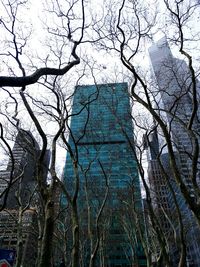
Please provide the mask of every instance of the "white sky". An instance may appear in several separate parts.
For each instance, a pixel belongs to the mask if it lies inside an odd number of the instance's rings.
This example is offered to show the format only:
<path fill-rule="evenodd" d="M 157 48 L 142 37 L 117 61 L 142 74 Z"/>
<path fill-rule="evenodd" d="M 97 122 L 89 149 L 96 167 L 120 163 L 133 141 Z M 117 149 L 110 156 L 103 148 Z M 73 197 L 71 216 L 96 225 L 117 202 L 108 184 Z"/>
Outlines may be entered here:
<path fill-rule="evenodd" d="M 47 50 L 43 47 L 43 43 L 45 43 L 44 32 L 42 29 L 43 28 L 43 24 L 42 20 L 46 20 L 45 19 L 44 7 L 41 0 L 29 0 L 29 5 L 30 7 L 29 11 L 23 12 L 23 16 L 20 17 L 21 20 L 27 21 L 31 21 L 33 26 L 33 30 L 31 46 L 35 52 L 35 57 L 38 54 L 47 57 L 46 52 Z M 102 80 L 104 77 L 109 76 L 107 77 L 113 76 L 112 79 L 116 78 L 113 70 L 115 65 L 115 67 L 119 65 L 119 59 L 107 55 L 103 52 L 92 51 L 90 55 L 97 63 L 101 67 L 97 72 L 98 76 L 98 80 Z M 140 67 L 148 69 L 149 61 L 147 53 L 142 56 L 138 57 L 136 62 Z M 65 152 L 62 148 L 59 154 L 58 163 L 59 161 L 59 166 L 63 166 L 63 161 L 65 158 Z M 97 2 L 99 7 L 100 8 L 104 1 L 91 1 L 91 9 L 97 8 Z M 161 28 L 155 35 L 154 41 L 156 41 L 162 37 L 163 33 Z M 89 77 L 85 77 L 84 80 L 86 84 L 93 83 L 93 79 Z M 149 6 L 151 9 L 156 1 L 148 0 Z M 193 28 L 197 28 L 198 24 L 199 16 L 193 24 Z M 4 16 L 3 9 L 0 3 L 0 16 Z M 146 51 L 150 45 L 150 41 L 144 47 Z M 165 18 L 163 15 L 160 22 L 165 22 Z M 175 54 L 177 50 L 173 50 L 173 54 L 175 51 Z M 48 127 L 51 128 L 50 124 Z M 4 4 L 6 2 L 3 0 Z"/>

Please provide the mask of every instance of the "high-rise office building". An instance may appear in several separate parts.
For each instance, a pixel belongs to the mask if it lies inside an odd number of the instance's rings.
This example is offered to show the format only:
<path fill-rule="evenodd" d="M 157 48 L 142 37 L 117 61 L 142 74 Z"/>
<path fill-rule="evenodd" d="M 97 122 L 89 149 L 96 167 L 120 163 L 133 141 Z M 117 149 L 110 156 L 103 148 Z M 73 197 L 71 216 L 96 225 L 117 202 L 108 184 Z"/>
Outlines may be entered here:
<path fill-rule="evenodd" d="M 172 54 L 168 44 L 166 38 L 164 37 L 151 47 L 150 46 L 149 53 L 153 69 L 158 87 L 157 91 L 154 87 L 155 97 L 154 106 L 164 110 L 160 112 L 160 116 L 165 116 L 174 144 L 174 149 L 179 152 L 181 164 L 180 170 L 185 182 L 191 190 L 191 195 L 195 194 L 191 185 L 191 168 L 194 149 L 194 142 L 187 128 L 187 127 L 191 121 L 191 117 L 195 103 L 194 94 L 190 71 L 184 60 L 176 59 Z M 199 133 L 200 127 L 199 119 L 200 117 L 200 110 L 197 109 L 191 128 L 199 141 L 200 141 Z M 196 90 L 197 106 L 199 105 L 200 95 L 200 83 L 196 79 Z M 199 178 L 199 172 L 197 172 L 197 181 Z"/>
<path fill-rule="evenodd" d="M 4 191 L 6 188 L 10 187 L 6 204 L 6 208 L 15 208 L 18 204 L 16 196 L 17 192 L 20 194 L 21 202 L 25 205 L 27 204 L 28 198 L 34 188 L 35 182 L 36 161 L 39 151 L 39 146 L 34 138 L 30 132 L 27 132 L 20 129 L 17 135 L 12 151 L 12 157 L 10 156 L 8 164 L 6 170 L 1 170 L 0 172 L 1 182 L 0 193 Z M 1 200 L 3 204 L 5 194 L 3 194 Z"/>
<path fill-rule="evenodd" d="M 20 226 L 22 229 L 20 237 L 23 241 L 23 258 L 22 260 L 23 266 L 34 266 L 35 260 L 37 253 L 37 242 L 36 211 L 34 207 L 36 182 L 35 178 L 36 164 L 39 151 L 39 146 L 38 144 L 30 132 L 27 132 L 20 129 L 16 137 L 12 152 L 12 157 L 10 157 L 6 170 L 0 170 L 0 184 L 1 204 L 6 203 L 5 207 L 0 214 L 0 247 L 4 249 L 12 249 L 17 250 L 17 244 L 19 237 Z M 7 199 L 5 198 L 8 187 L 9 189 Z M 21 225 L 18 223 L 20 218 L 22 219 Z M 25 211 L 20 214 L 20 209 Z"/>
<path fill-rule="evenodd" d="M 168 153 L 160 153 L 160 149 L 157 130 L 157 127 L 154 127 L 151 131 L 150 135 L 144 135 L 144 147 L 147 152 L 147 162 L 148 160 L 147 176 L 149 184 L 150 193 L 152 201 L 151 202 L 159 224 L 162 226 L 162 231 L 165 236 L 165 239 L 168 245 L 168 249 L 169 257 L 171 261 L 171 267 L 177 267 L 179 258 L 178 247 L 174 238 L 174 229 L 179 224 L 177 211 L 175 206 L 175 202 L 180 192 L 174 181 L 173 176 L 171 169 L 169 165 L 169 157 Z M 159 243 L 158 245 L 158 249 L 154 251 L 152 257 L 154 261 L 160 252 L 159 249 Z M 187 208 L 184 203 L 184 208 L 182 207 L 182 211 L 185 211 Z M 151 226 L 149 226 L 149 230 L 151 233 Z M 151 243 L 151 236 L 148 241 Z M 181 197 L 181 202 L 185 203 L 184 202 Z M 179 232 L 177 228 L 177 237 Z M 180 203 L 180 196 L 179 199 L 179 205 Z M 174 225 L 174 228 L 171 226 Z M 173 198 L 176 197 L 176 199 Z"/>
<path fill-rule="evenodd" d="M 169 229 L 169 223 L 166 218 L 165 213 L 164 215 L 163 210 L 164 209 L 166 214 L 170 217 L 170 194 L 166 178 L 163 173 L 159 160 L 160 159 L 162 165 L 165 165 L 166 161 L 166 154 L 162 154 L 160 158 L 159 157 L 159 143 L 157 131 L 157 130 L 156 126 L 151 132 L 150 136 L 145 135 L 144 138 L 144 148 L 146 149 L 147 153 L 148 168 L 147 170 L 148 178 L 150 189 L 152 201 L 152 204 L 156 213 L 157 213 L 159 220 L 165 234 L 168 235 L 170 230 Z"/>
<path fill-rule="evenodd" d="M 157 85 L 152 90 L 154 98 L 154 107 L 158 110 L 160 116 L 165 120 L 170 132 L 177 163 L 182 179 L 190 192 L 190 195 L 195 198 L 195 191 L 192 185 L 192 178 L 194 174 L 192 170 L 192 161 L 194 156 L 194 144 L 187 127 L 191 121 L 191 115 L 193 111 L 194 98 L 193 100 L 194 93 L 191 80 L 191 74 L 185 62 L 185 61 L 178 59 L 173 56 L 168 44 L 166 38 L 163 38 L 149 48 L 149 53 L 153 71 L 155 75 Z M 187 248 L 187 254 L 188 266 L 200 266 L 200 232 L 191 211 L 190 211 L 185 202 L 179 187 L 175 182 L 172 173 L 170 173 L 169 157 L 167 153 L 165 153 L 165 160 L 163 165 L 168 175 L 171 176 L 171 182 L 174 192 L 176 193 L 177 199 L 181 212 L 185 229 Z M 200 125 L 199 120 L 200 116 L 200 112 L 198 109 L 191 128 L 199 143 L 200 140 L 199 135 Z M 200 86 L 198 81 L 196 81 L 197 85 L 197 100 L 199 104 L 199 96 Z M 172 208 L 172 214 L 174 208 L 173 199 L 167 203 Z M 199 180 L 199 171 L 197 171 L 195 175 Z M 158 188 L 158 192 L 162 192 L 161 187 Z M 179 231 L 177 225 L 177 234 Z M 159 176 L 162 180 L 162 175 Z"/>
<path fill-rule="evenodd" d="M 139 242 L 136 236 L 137 231 L 134 227 L 134 219 L 126 214 L 127 209 L 131 210 L 134 206 L 129 206 L 130 199 L 134 199 L 136 210 L 142 213 L 141 195 L 137 164 L 135 159 L 134 150 L 133 129 L 128 88 L 126 83 L 117 83 L 115 84 L 107 84 L 83 86 L 77 86 L 75 90 L 72 111 L 69 142 L 73 151 L 78 156 L 79 174 L 80 176 L 79 205 L 80 222 L 85 231 L 82 232 L 87 232 L 87 203 L 89 202 L 91 212 L 94 219 L 97 214 L 105 196 L 106 188 L 109 188 L 108 197 L 101 218 L 99 227 L 100 229 L 101 240 L 98 255 L 98 262 L 97 266 L 117 267 L 140 266 L 145 266 L 145 259 Z M 65 166 L 64 175 L 64 179 L 67 189 L 73 188 L 73 172 L 72 163 L 68 152 Z M 84 260 L 85 266 L 88 266 L 89 245 L 85 247 Z M 85 244 L 88 237 L 86 233 L 84 241 Z"/>

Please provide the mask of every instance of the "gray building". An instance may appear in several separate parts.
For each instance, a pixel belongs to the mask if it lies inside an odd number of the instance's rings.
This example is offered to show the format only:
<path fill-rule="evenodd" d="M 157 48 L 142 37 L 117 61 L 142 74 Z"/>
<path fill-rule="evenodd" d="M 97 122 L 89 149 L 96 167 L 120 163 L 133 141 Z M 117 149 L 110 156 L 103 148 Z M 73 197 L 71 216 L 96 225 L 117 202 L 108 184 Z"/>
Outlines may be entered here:
<path fill-rule="evenodd" d="M 0 171 L 0 183 L 1 205 L 5 204 L 5 208 L 0 213 L 0 248 L 17 250 L 17 242 L 21 237 L 23 241 L 23 258 L 22 260 L 23 266 L 29 267 L 34 265 L 37 253 L 37 234 L 36 211 L 34 207 L 34 204 L 36 200 L 36 185 L 35 176 L 37 159 L 39 151 L 39 146 L 30 132 L 27 132 L 20 129 L 16 137 L 15 141 L 6 170 Z M 19 224 L 20 218 L 22 219 L 21 224 Z M 19 235 L 19 231 L 21 231 L 20 238 Z M 24 212 L 20 212 L 24 209 Z"/>
<path fill-rule="evenodd" d="M 12 151 L 12 155 L 10 155 L 8 164 L 6 170 L 0 171 L 0 177 L 1 181 L 0 194 L 2 194 L 1 199 L 1 205 L 4 202 L 7 190 L 8 188 L 8 196 L 6 202 L 6 208 L 12 208 L 18 207 L 17 198 L 17 194 L 19 194 L 23 205 L 26 205 L 29 197 L 34 188 L 35 180 L 36 162 L 39 151 L 39 147 L 37 143 L 30 132 L 27 132 L 20 129 L 17 135 Z"/>
<path fill-rule="evenodd" d="M 190 122 L 193 109 L 193 97 L 194 93 L 191 81 L 191 75 L 185 61 L 175 58 L 172 54 L 168 44 L 166 38 L 163 38 L 151 47 L 150 46 L 149 53 L 152 67 L 156 80 L 156 84 L 152 91 L 154 106 L 158 110 L 159 114 L 165 121 L 170 133 L 176 158 L 177 164 L 179 168 L 181 176 L 195 202 L 196 193 L 192 184 L 193 175 L 196 176 L 197 182 L 199 179 L 199 166 L 195 174 L 192 172 L 192 161 L 194 157 L 194 144 L 188 131 L 187 126 Z M 170 179 L 173 189 L 176 194 L 183 219 L 185 229 L 187 246 L 187 254 L 188 266 L 200 267 L 200 231 L 191 212 L 187 206 L 179 188 L 175 182 L 172 173 L 170 173 L 169 155 L 165 152 L 162 162 L 167 174 L 172 177 Z M 200 127 L 199 118 L 200 113 L 198 109 L 192 126 L 193 133 L 197 138 L 198 142 L 200 141 L 199 134 Z M 169 193 L 168 204 L 173 215 L 174 210 L 175 210 L 173 198 L 170 197 L 170 191 Z M 199 106 L 199 82 L 197 81 L 197 100 Z M 161 191 L 162 182 L 161 185 L 157 184 L 158 189 L 157 194 Z M 153 159 L 152 157 L 150 160 L 150 165 L 152 165 Z M 162 180 L 163 176 L 161 172 L 160 179 Z M 177 227 L 177 233 L 180 231 Z"/>
<path fill-rule="evenodd" d="M 191 190 L 191 195 L 195 194 L 191 184 L 192 168 L 191 168 L 194 149 L 194 143 L 188 130 L 187 127 L 191 119 L 191 115 L 193 111 L 194 97 L 193 99 L 194 93 L 191 78 L 191 74 L 188 67 L 185 62 L 185 61 L 175 58 L 172 54 L 166 39 L 165 37 L 150 47 L 149 52 L 151 62 L 153 71 L 154 72 L 158 88 L 154 90 L 154 106 L 164 110 L 158 114 L 164 118 L 165 118 L 174 143 L 174 148 L 179 154 L 181 163 L 180 170 L 185 182 Z M 198 108 L 191 129 L 200 142 L 199 132 L 200 130 L 200 111 Z M 199 95 L 200 91 L 200 83 L 196 80 L 197 85 L 196 89 L 197 101 L 199 106 L 200 99 Z M 199 172 L 196 172 L 197 180 L 199 180 Z"/>

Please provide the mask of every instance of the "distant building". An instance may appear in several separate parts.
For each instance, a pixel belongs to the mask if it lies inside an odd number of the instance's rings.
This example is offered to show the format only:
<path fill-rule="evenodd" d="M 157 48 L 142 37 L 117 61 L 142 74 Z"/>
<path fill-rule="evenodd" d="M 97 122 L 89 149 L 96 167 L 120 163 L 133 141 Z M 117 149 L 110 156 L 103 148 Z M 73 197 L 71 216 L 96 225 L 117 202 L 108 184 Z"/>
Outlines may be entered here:
<path fill-rule="evenodd" d="M 33 190 L 34 190 L 35 182 L 36 161 L 39 151 L 39 147 L 37 143 L 30 132 L 26 132 L 20 129 L 15 141 L 14 146 L 12 150 L 12 154 L 13 158 L 10 157 L 6 170 L 0 171 L 1 186 L 0 191 L 0 195 L 6 188 L 11 187 L 8 194 L 8 198 L 6 202 L 6 208 L 10 208 L 12 209 L 16 206 L 18 206 L 16 193 L 20 193 L 21 201 L 23 205 L 27 205 L 28 198 Z M 3 205 L 5 194 L 3 194 L 0 201 Z M 10 187 L 9 184 L 11 181 L 12 185 Z"/>
<path fill-rule="evenodd" d="M 181 164 L 180 166 L 180 170 L 185 182 L 191 190 L 191 195 L 195 194 L 195 193 L 191 184 L 191 168 L 194 149 L 194 145 L 190 135 L 186 128 L 190 121 L 193 110 L 194 99 L 192 98 L 194 93 L 191 82 L 191 74 L 188 67 L 185 62 L 185 61 L 175 58 L 172 54 L 168 44 L 166 38 L 163 38 L 149 48 L 149 53 L 153 70 L 159 90 L 154 89 L 155 95 L 154 93 L 155 98 L 154 105 L 160 109 L 166 110 L 164 111 L 160 111 L 160 116 L 166 119 L 167 125 L 170 126 L 172 139 L 174 143 L 174 149 L 178 151 Z M 199 133 L 200 129 L 200 109 L 198 108 L 191 128 L 199 141 L 200 141 Z M 196 80 L 196 87 L 197 107 L 199 106 L 200 100 L 200 84 L 198 80 Z M 199 180 L 199 171 L 197 171 L 197 180 Z M 200 168 L 200 162 L 197 167 Z"/>
<path fill-rule="evenodd" d="M 172 54 L 168 44 L 166 38 L 163 38 L 149 48 L 149 53 L 152 66 L 155 76 L 157 84 L 154 88 L 154 106 L 158 111 L 160 116 L 165 119 L 167 125 L 170 130 L 177 164 L 179 168 L 182 178 L 195 202 L 195 197 L 196 193 L 192 184 L 192 162 L 194 149 L 193 142 L 189 133 L 186 128 L 189 123 L 193 109 L 193 94 L 191 82 L 191 75 L 185 61 L 175 58 Z M 185 230 L 187 246 L 187 266 L 196 267 L 200 266 L 200 232 L 194 217 L 187 206 L 180 190 L 174 179 L 169 162 L 169 154 L 166 152 L 159 157 L 166 172 L 169 176 L 172 187 L 176 195 L 183 219 Z M 171 210 L 172 215 L 176 214 L 175 209 L 174 202 L 167 183 L 165 187 L 165 181 L 163 177 L 163 173 L 160 169 L 158 158 L 152 157 L 152 154 L 149 160 L 149 180 L 155 189 L 154 192 L 158 201 L 166 200 L 166 208 Z M 198 140 L 199 144 L 200 139 L 199 137 L 200 125 L 199 121 L 200 115 L 199 109 L 198 109 L 193 121 L 192 129 Z M 199 99 L 200 85 L 197 80 L 197 100 L 199 106 Z M 199 163 L 196 175 L 197 181 L 199 180 Z M 158 137 L 157 146 L 157 151 L 159 151 L 159 146 L 158 141 L 162 142 Z M 178 225 L 177 227 L 177 233 L 179 232 Z M 160 199 L 160 194 L 163 197 Z M 152 150 L 154 146 L 149 149 Z"/>
<path fill-rule="evenodd" d="M 37 234 L 36 211 L 34 207 L 34 201 L 36 201 L 36 182 L 35 180 L 36 164 L 39 151 L 39 146 L 30 132 L 27 132 L 20 129 L 17 135 L 12 152 L 12 157 L 9 161 L 6 170 L 0 171 L 0 177 L 1 185 L 0 189 L 1 199 L 1 205 L 5 202 L 5 208 L 0 213 L 0 248 L 9 249 L 16 249 L 18 237 L 19 225 L 18 223 L 20 214 L 18 209 L 27 207 L 22 216 L 22 228 L 23 250 L 23 266 L 27 267 L 34 266 L 35 261 L 37 254 Z M 5 201 L 5 196 L 8 188 L 9 188 L 7 200 Z"/>
<path fill-rule="evenodd" d="M 109 194 L 100 222 L 100 226 L 101 239 L 98 254 L 98 266 L 115 267 L 128 267 L 135 266 L 139 267 L 146 266 L 145 258 L 140 243 L 136 237 L 136 230 L 133 225 L 134 219 L 127 216 L 126 211 L 129 201 L 134 198 L 137 211 L 142 214 L 142 205 L 139 179 L 136 160 L 134 153 L 133 127 L 131 117 L 130 102 L 127 85 L 126 83 L 117 83 L 115 84 L 106 84 L 82 86 L 77 86 L 75 90 L 72 109 L 71 126 L 71 135 L 69 141 L 74 153 L 77 153 L 78 157 L 80 180 L 79 203 L 80 221 L 85 227 L 83 232 L 87 233 L 87 200 L 89 202 L 92 213 L 93 225 L 94 231 L 95 219 L 106 192 L 106 182 L 109 186 Z M 64 174 L 64 181 L 68 189 L 73 188 L 74 184 L 72 163 L 68 152 Z M 88 259 L 90 247 L 87 234 L 85 234 L 84 245 L 86 243 L 84 257 L 84 266 L 88 266 Z M 125 222 L 127 223 L 126 227 L 130 227 L 128 232 L 125 229 Z M 87 199 L 86 196 L 86 184 L 87 186 Z M 132 193 L 129 186 L 132 185 Z M 62 203 L 66 203 L 63 197 Z M 133 206 L 128 208 L 131 210 Z"/>

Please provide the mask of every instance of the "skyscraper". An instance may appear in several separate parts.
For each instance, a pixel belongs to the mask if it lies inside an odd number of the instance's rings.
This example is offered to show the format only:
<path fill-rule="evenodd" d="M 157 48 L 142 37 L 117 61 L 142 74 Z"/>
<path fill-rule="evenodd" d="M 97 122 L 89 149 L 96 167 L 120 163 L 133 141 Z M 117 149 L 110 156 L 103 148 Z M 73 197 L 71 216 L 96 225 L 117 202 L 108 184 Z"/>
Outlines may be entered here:
<path fill-rule="evenodd" d="M 156 108 L 164 110 L 160 112 L 160 116 L 165 116 L 167 124 L 170 130 L 171 135 L 174 142 L 174 149 L 179 152 L 181 164 L 180 169 L 181 173 L 184 178 L 185 182 L 191 190 L 191 195 L 196 193 L 192 190 L 191 181 L 191 168 L 194 149 L 194 141 L 187 129 L 187 127 L 191 121 L 191 116 L 194 106 L 194 93 L 191 77 L 191 73 L 184 60 L 176 59 L 172 54 L 166 39 L 165 36 L 150 48 L 149 51 L 150 58 L 158 87 L 158 91 L 155 91 L 155 99 L 154 103 Z M 200 138 L 198 133 L 200 129 L 200 125 L 199 121 L 200 115 L 200 110 L 197 109 L 191 129 L 196 136 L 199 143 Z M 200 83 L 196 79 L 196 95 L 198 104 L 199 106 L 200 94 Z M 197 172 L 197 179 L 199 179 L 199 172 Z"/>
<path fill-rule="evenodd" d="M 150 132 L 152 133 L 148 136 L 144 135 L 144 145 L 147 152 L 148 169 L 147 170 L 148 178 L 150 187 L 152 202 L 152 204 L 159 218 L 161 224 L 163 228 L 163 230 L 166 234 L 167 235 L 169 231 L 169 223 L 166 219 L 165 215 L 164 215 L 162 210 L 164 209 L 166 214 L 170 215 L 170 193 L 168 188 L 166 179 L 163 173 L 163 171 L 159 162 L 159 144 L 158 139 L 157 128 L 156 127 Z M 160 158 L 160 160 L 162 165 L 166 165 L 166 154 L 162 154 Z M 169 175 L 169 170 L 168 173 Z"/>
<path fill-rule="evenodd" d="M 196 199 L 196 193 L 194 189 L 192 180 L 195 174 L 198 182 L 199 176 L 199 164 L 198 164 L 196 173 L 193 172 L 192 165 L 193 159 L 195 159 L 194 148 L 194 139 L 192 139 L 187 127 L 191 121 L 194 104 L 194 95 L 195 93 L 192 86 L 191 73 L 185 62 L 185 61 L 178 59 L 173 56 L 165 37 L 150 47 L 149 52 L 152 67 L 156 80 L 157 86 L 154 87 L 154 93 L 152 93 L 154 100 L 154 106 L 165 121 L 170 133 L 176 159 L 177 165 L 179 169 L 182 179 L 190 192 L 190 196 Z M 171 183 L 176 194 L 183 220 L 185 231 L 185 235 L 187 246 L 187 254 L 188 266 L 200 266 L 200 247 L 199 243 L 200 239 L 200 232 L 193 216 L 186 204 L 179 187 L 175 182 L 172 173 L 170 173 L 169 156 L 166 152 L 165 157 L 165 170 L 171 177 Z M 195 137 L 196 136 L 199 144 L 200 139 L 198 134 L 200 127 L 199 119 L 200 117 L 200 113 L 197 109 L 191 129 Z M 197 82 L 197 100 L 199 104 L 199 92 L 200 88 L 198 80 Z M 172 201 L 167 203 L 170 205 L 173 213 L 174 206 Z M 157 192 L 161 192 L 161 188 L 159 188 Z M 179 232 L 178 225 L 177 227 L 177 233 Z"/>
<path fill-rule="evenodd" d="M 8 186 L 11 178 L 13 183 L 10 187 L 6 204 L 6 208 L 12 208 L 18 207 L 17 199 L 15 195 L 18 191 L 20 194 L 21 200 L 24 206 L 27 204 L 28 198 L 34 187 L 35 181 L 35 175 L 36 161 L 39 151 L 39 146 L 34 138 L 30 132 L 27 132 L 20 129 L 17 135 L 12 151 L 12 159 L 10 156 L 6 170 L 0 170 L 0 176 L 1 182 L 0 193 L 3 193 Z M 1 200 L 3 204 L 5 194 L 3 194 Z M 12 177 L 9 175 L 12 174 Z"/>
<path fill-rule="evenodd" d="M 25 267 L 32 266 L 34 265 L 37 252 L 37 236 L 36 211 L 34 207 L 36 182 L 35 178 L 36 164 L 39 151 L 39 146 L 38 144 L 30 132 L 19 129 L 12 151 L 12 160 L 10 157 L 6 170 L 0 170 L 0 190 L 1 200 L 0 204 L 3 204 L 5 200 L 6 191 L 9 187 L 8 195 L 5 207 L 0 213 L 0 247 L 4 249 L 12 249 L 17 250 L 17 244 L 19 241 L 19 232 L 23 242 L 23 257 L 22 262 Z M 24 211 L 20 213 L 20 209 Z M 20 225 L 20 219 L 22 220 Z"/>
<path fill-rule="evenodd" d="M 139 243 L 136 237 L 136 230 L 133 225 L 133 221 L 126 221 L 126 210 L 134 207 L 129 207 L 129 200 L 134 198 L 134 202 L 138 211 L 142 212 L 141 203 L 141 196 L 139 179 L 134 152 L 133 127 L 131 117 L 130 102 L 127 85 L 126 83 L 118 83 L 114 84 L 107 84 L 83 86 L 77 86 L 75 90 L 72 111 L 69 143 L 78 157 L 78 161 L 80 178 L 79 203 L 79 211 L 81 224 L 86 226 L 86 233 L 88 220 L 87 213 L 87 208 L 88 202 L 94 219 L 97 214 L 105 196 L 106 188 L 109 189 L 108 197 L 101 217 L 100 228 L 101 242 L 98 255 L 99 266 L 101 266 L 100 262 L 104 261 L 104 266 L 117 267 L 121 266 L 125 267 L 132 266 L 137 263 L 139 264 L 133 266 L 145 266 L 145 259 Z M 73 188 L 73 170 L 71 160 L 68 152 L 64 174 L 64 180 L 68 189 Z M 89 252 L 89 244 L 86 248 L 84 262 L 87 267 L 87 256 Z M 126 231 L 128 223 L 132 224 L 131 233 Z M 86 234 L 85 241 L 88 238 Z M 133 239 L 130 241 L 131 235 Z"/>

